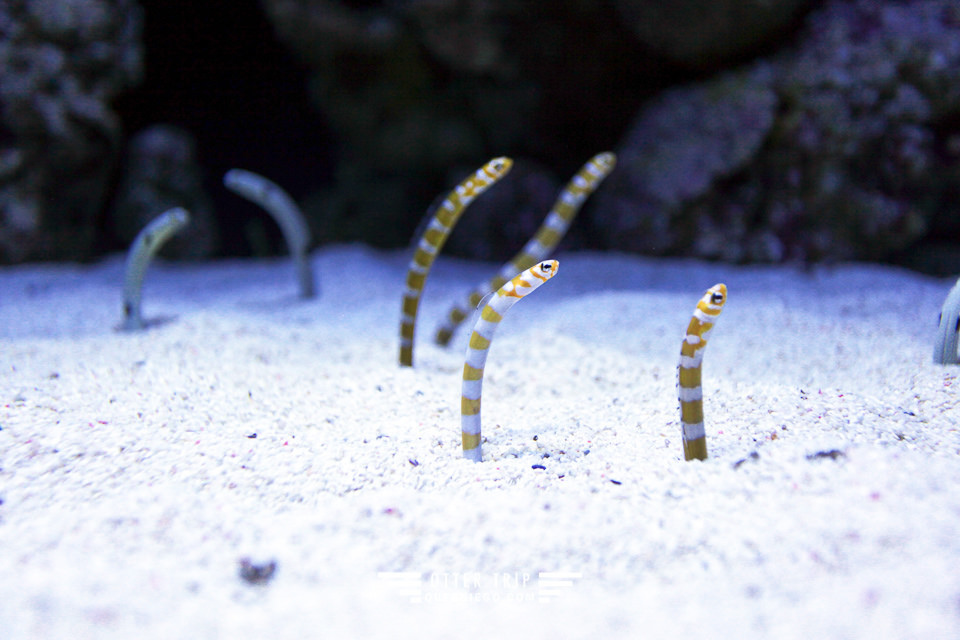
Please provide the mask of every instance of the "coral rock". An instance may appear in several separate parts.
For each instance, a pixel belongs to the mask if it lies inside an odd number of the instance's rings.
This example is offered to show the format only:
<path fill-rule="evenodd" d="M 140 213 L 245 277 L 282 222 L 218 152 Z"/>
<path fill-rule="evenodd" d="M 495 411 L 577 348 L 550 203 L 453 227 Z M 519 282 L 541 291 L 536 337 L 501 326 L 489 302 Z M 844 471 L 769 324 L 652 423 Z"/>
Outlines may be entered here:
<path fill-rule="evenodd" d="M 87 257 L 94 251 L 96 220 L 108 198 L 107 191 L 120 148 L 120 126 L 109 104 L 120 92 L 139 81 L 141 70 L 139 35 L 141 15 L 134 0 L 33 0 L 0 5 L 0 142 L 0 262 L 15 262 L 30 259 Z"/>

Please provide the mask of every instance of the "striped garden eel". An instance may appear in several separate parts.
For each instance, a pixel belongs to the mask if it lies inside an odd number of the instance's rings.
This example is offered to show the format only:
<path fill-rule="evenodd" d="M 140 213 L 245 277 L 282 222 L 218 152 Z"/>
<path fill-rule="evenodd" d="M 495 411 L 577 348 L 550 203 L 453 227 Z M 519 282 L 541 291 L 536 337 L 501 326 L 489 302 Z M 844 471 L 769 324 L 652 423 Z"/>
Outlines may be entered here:
<path fill-rule="evenodd" d="M 949 293 L 942 307 L 938 323 L 938 329 L 935 342 L 934 353 L 934 364 L 960 364 L 960 356 L 958 356 L 958 341 L 960 329 L 960 280 L 958 280 Z"/>
<path fill-rule="evenodd" d="M 504 157 L 498 157 L 491 160 L 451 191 L 436 212 L 424 231 L 409 265 L 403 297 L 400 336 L 400 366 L 413 366 L 413 346 L 416 322 L 420 299 L 426 279 L 433 262 L 465 208 L 477 197 L 508 173 L 512 165 L 512 159 Z"/>
<path fill-rule="evenodd" d="M 142 286 L 145 273 L 152 258 L 165 242 L 190 221 L 189 213 L 184 208 L 176 207 L 165 212 L 153 220 L 141 230 L 132 243 L 127 256 L 123 296 L 123 319 L 120 331 L 136 331 L 144 328 L 145 324 L 141 314 Z"/>
<path fill-rule="evenodd" d="M 707 458 L 702 399 L 701 372 L 703 352 L 707 344 L 707 338 L 723 309 L 727 298 L 727 287 L 721 283 L 709 288 L 698 302 L 692 317 L 682 344 L 680 360 L 678 368 L 678 387 L 684 455 L 687 461 L 694 459 L 702 460 Z"/>
<path fill-rule="evenodd" d="M 308 249 L 310 240 L 309 228 L 300 209 L 292 198 L 277 184 L 258 174 L 240 169 L 231 169 L 223 176 L 224 185 L 233 192 L 257 204 L 267 211 L 280 228 L 292 257 L 297 271 L 301 298 L 307 299 L 315 297 L 316 292 L 313 274 L 309 261 Z"/>
<path fill-rule="evenodd" d="M 489 348 L 495 331 L 505 312 L 521 299 L 539 287 L 557 273 L 560 264 L 555 260 L 547 260 L 536 265 L 519 274 L 496 291 L 483 308 L 477 320 L 467 348 L 463 373 L 461 407 L 462 443 L 464 457 L 477 462 L 482 461 L 481 440 L 481 396 L 484 368 Z"/>
<path fill-rule="evenodd" d="M 579 170 L 563 190 L 544 221 L 531 240 L 507 263 L 502 266 L 495 277 L 476 288 L 459 304 L 454 305 L 447 314 L 447 318 L 437 331 L 434 342 L 442 346 L 448 345 L 455 330 L 478 306 L 485 295 L 498 289 L 517 273 L 524 271 L 552 252 L 563 237 L 584 202 L 616 166 L 616 156 L 608 151 L 593 157 Z"/>

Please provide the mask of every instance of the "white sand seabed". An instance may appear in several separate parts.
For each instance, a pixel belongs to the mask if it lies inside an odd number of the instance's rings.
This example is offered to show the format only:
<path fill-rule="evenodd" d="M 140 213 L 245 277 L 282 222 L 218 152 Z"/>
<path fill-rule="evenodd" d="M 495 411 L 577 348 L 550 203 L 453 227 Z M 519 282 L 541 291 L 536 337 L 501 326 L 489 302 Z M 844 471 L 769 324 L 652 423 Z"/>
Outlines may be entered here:
<path fill-rule="evenodd" d="M 484 385 L 483 464 L 461 458 L 459 396 L 468 321 L 448 351 L 432 345 L 432 334 L 448 305 L 499 266 L 439 258 L 420 307 L 414 370 L 397 365 L 399 311 L 408 253 L 333 246 L 312 256 L 322 294 L 315 301 L 298 301 L 292 265 L 282 260 L 153 265 L 146 278 L 143 316 L 168 320 L 141 333 L 119 334 L 123 257 L 92 266 L 25 266 L 0 270 L 0 636 L 7 638 L 621 637 L 960 638 L 960 368 L 931 363 L 937 315 L 951 283 L 879 266 L 846 265 L 803 272 L 788 267 L 747 267 L 597 254 L 561 254 L 559 275 L 506 314 L 491 348 Z M 680 343 L 695 304 L 706 288 L 722 280 L 730 297 L 705 353 L 704 384 L 708 461 L 683 462 L 674 376 Z M 240 558 L 278 563 L 273 580 L 256 586 L 238 577 Z M 567 572 L 553 589 L 545 572 Z"/>

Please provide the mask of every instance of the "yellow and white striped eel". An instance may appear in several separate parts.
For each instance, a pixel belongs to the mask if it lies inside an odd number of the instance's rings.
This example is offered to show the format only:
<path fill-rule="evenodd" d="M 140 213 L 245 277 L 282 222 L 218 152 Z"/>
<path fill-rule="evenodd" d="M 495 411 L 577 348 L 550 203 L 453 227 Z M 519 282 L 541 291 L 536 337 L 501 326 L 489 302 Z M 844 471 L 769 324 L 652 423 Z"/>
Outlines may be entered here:
<path fill-rule="evenodd" d="M 542 224 L 533 237 L 510 261 L 502 266 L 495 277 L 477 287 L 460 303 L 451 308 L 444 323 L 439 327 L 435 336 L 435 342 L 442 346 L 448 345 L 455 330 L 480 303 L 485 295 L 498 289 L 514 275 L 532 266 L 553 250 L 564 236 L 582 205 L 616 166 L 616 155 L 610 152 L 604 152 L 593 157 L 579 170 L 563 190 Z"/>
<path fill-rule="evenodd" d="M 477 462 L 482 461 L 481 440 L 481 397 L 484 368 L 489 348 L 495 331 L 505 312 L 517 302 L 557 274 L 559 263 L 555 260 L 547 260 L 536 265 L 519 274 L 500 288 L 483 308 L 477 320 L 467 348 L 463 374 L 461 406 L 462 443 L 464 457 Z"/>
<path fill-rule="evenodd" d="M 465 208 L 478 196 L 508 173 L 513 163 L 511 159 L 506 157 L 498 157 L 491 160 L 452 190 L 436 212 L 420 238 L 416 251 L 409 265 L 403 297 L 400 336 L 400 351 L 399 360 L 401 366 L 413 366 L 413 345 L 416 322 L 420 299 L 426 279 L 433 262 Z"/>
<path fill-rule="evenodd" d="M 678 368 L 678 387 L 684 455 L 687 461 L 694 459 L 702 460 L 707 458 L 707 453 L 702 402 L 701 371 L 703 352 L 707 344 L 707 339 L 726 302 L 727 296 L 727 287 L 721 283 L 709 288 L 698 302 L 682 344 L 680 360 Z"/>

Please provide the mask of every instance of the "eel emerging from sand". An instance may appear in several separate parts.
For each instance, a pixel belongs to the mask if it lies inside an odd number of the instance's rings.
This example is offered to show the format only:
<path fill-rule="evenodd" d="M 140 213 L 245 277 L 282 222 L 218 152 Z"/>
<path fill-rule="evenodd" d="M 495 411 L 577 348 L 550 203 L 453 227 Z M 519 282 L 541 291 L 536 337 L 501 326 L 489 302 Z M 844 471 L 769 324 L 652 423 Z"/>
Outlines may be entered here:
<path fill-rule="evenodd" d="M 463 372 L 461 410 L 462 442 L 464 457 L 477 462 L 482 461 L 481 438 L 481 396 L 484 367 L 493 335 L 505 312 L 521 299 L 539 287 L 557 273 L 560 264 L 555 260 L 548 260 L 534 266 L 513 278 L 493 294 L 480 313 L 469 341 Z"/>

